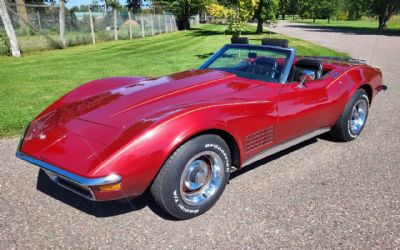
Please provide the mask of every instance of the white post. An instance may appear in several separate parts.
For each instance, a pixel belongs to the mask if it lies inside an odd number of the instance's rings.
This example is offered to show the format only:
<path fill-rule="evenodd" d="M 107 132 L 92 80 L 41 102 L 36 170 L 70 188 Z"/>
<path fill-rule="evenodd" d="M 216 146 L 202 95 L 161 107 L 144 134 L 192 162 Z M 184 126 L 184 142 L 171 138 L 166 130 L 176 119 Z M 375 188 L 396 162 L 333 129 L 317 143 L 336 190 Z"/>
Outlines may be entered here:
<path fill-rule="evenodd" d="M 128 19 L 129 25 L 129 38 L 132 39 L 132 26 L 131 22 L 132 22 L 131 18 L 131 14 L 129 10 L 128 13 L 128 17 L 129 21 Z"/>
<path fill-rule="evenodd" d="M 89 12 L 90 24 L 92 39 L 92 43 L 95 44 L 96 44 L 95 37 L 94 27 L 92 14 L 91 9 L 89 4 L 88 8 Z"/>
<path fill-rule="evenodd" d="M 153 35 L 154 37 L 154 29 L 153 16 L 154 15 L 150 14 L 151 28 L 152 37 Z"/>
<path fill-rule="evenodd" d="M 40 14 L 38 10 L 37 12 L 37 17 L 38 25 L 38 29 L 41 30 L 41 23 Z"/>
<path fill-rule="evenodd" d="M 117 25 L 117 10 L 118 9 L 114 8 L 114 40 L 118 40 L 118 36 Z"/>
<path fill-rule="evenodd" d="M 65 48 L 67 47 L 67 44 L 65 36 L 65 0 L 60 0 L 59 18 L 60 34 L 60 39 L 62 47 Z"/>
<path fill-rule="evenodd" d="M 168 33 L 167 17 L 164 13 L 164 19 L 165 29 L 165 33 Z"/>
<path fill-rule="evenodd" d="M 173 32 L 174 31 L 173 28 L 172 22 L 172 18 L 170 15 L 169 19 L 170 23 L 170 31 Z"/>
<path fill-rule="evenodd" d="M 10 41 L 10 48 L 12 55 L 16 57 L 20 57 L 21 55 L 20 49 L 18 43 L 12 23 L 7 11 L 6 5 L 4 1 L 5 0 L 0 0 L 0 16 L 2 20 L 8 37 Z"/>
<path fill-rule="evenodd" d="M 159 31 L 158 33 L 161 34 L 162 33 L 161 20 L 159 13 L 157 16 L 158 21 L 158 25 Z"/>
<path fill-rule="evenodd" d="M 141 29 L 142 37 L 144 38 L 145 37 L 144 26 L 143 18 L 140 19 L 141 25 Z"/>
<path fill-rule="evenodd" d="M 176 21 L 174 16 L 172 16 L 172 20 L 174 29 L 172 30 L 177 31 L 176 25 Z"/>

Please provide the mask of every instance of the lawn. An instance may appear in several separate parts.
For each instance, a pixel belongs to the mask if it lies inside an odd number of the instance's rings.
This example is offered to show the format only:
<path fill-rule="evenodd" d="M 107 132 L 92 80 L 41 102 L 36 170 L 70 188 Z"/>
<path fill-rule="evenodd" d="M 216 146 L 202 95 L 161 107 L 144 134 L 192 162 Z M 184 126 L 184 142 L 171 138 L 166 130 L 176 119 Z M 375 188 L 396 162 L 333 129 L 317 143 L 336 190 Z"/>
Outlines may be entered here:
<path fill-rule="evenodd" d="M 21 134 L 26 124 L 47 106 L 63 94 L 77 86 L 90 80 L 112 76 L 130 76 L 134 75 L 153 76 L 158 76 L 197 67 L 211 54 L 230 41 L 230 36 L 223 34 L 227 26 L 206 24 L 194 30 L 178 32 L 140 39 L 108 42 L 92 45 L 78 46 L 62 50 L 44 51 L 28 54 L 22 58 L 0 57 L 0 137 L 11 137 Z M 273 34 L 272 37 L 289 39 L 291 47 L 295 47 L 298 54 L 305 55 L 347 56 L 346 54 L 340 53 L 300 40 Z M 245 35 L 249 37 L 251 43 L 260 43 L 261 38 L 268 37 L 270 34 L 254 35 L 255 27 L 249 26 Z"/>
<path fill-rule="evenodd" d="M 327 19 L 316 19 L 315 24 L 312 19 L 308 19 L 300 20 L 302 19 L 291 20 L 291 22 L 306 23 L 308 24 L 322 26 L 334 28 L 346 30 L 353 31 L 368 33 L 374 34 L 378 34 L 378 21 L 371 19 L 364 19 L 363 20 L 353 21 L 340 21 L 332 20 L 328 23 Z M 400 16 L 393 16 L 387 24 L 387 29 L 382 32 L 382 34 L 391 35 L 400 35 Z"/>

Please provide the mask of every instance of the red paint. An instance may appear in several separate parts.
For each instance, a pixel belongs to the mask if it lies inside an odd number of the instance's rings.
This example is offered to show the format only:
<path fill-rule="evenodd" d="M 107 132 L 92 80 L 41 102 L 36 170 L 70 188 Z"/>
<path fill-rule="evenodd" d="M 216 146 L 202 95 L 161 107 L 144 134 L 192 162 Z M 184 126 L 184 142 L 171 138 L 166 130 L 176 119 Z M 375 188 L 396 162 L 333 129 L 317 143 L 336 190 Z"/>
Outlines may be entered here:
<path fill-rule="evenodd" d="M 230 134 L 235 140 L 239 149 L 241 163 L 267 148 L 319 128 L 332 126 L 338 118 L 350 96 L 363 84 L 369 84 L 375 96 L 382 82 L 382 76 L 380 71 L 371 67 L 362 65 L 338 64 L 326 61 L 323 66 L 341 74 L 335 79 L 332 74 L 324 79 L 307 83 L 303 88 L 297 88 L 297 83 L 281 84 L 245 79 L 222 71 L 204 70 L 191 70 L 159 78 L 120 77 L 97 80 L 81 86 L 62 97 L 34 119 L 22 143 L 21 152 L 44 161 L 83 177 L 102 177 L 114 172 L 122 177 L 122 191 L 96 192 L 96 199 L 107 200 L 140 195 L 149 185 L 169 155 L 180 145 L 191 137 L 208 130 L 220 130 Z M 271 126 L 274 126 L 274 137 L 272 142 L 245 152 L 244 148 L 247 136 Z"/>

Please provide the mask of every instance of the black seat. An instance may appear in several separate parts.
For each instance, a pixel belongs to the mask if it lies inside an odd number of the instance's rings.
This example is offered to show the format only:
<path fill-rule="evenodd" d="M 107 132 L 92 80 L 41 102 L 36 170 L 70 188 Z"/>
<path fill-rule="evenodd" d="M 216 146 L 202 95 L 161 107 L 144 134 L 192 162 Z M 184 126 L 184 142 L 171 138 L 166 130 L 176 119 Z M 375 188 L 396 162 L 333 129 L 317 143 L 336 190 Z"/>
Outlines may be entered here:
<path fill-rule="evenodd" d="M 313 71 L 315 76 L 315 80 L 319 79 L 322 77 L 323 73 L 323 66 L 320 60 L 310 59 L 304 58 L 299 60 L 298 60 L 292 69 L 288 79 L 288 82 L 300 82 L 300 79 L 302 75 L 303 75 L 305 71 Z"/>
<path fill-rule="evenodd" d="M 267 57 L 260 57 L 256 59 L 251 69 L 251 73 L 259 75 L 262 75 L 270 78 L 274 78 L 278 65 L 275 59 Z"/>

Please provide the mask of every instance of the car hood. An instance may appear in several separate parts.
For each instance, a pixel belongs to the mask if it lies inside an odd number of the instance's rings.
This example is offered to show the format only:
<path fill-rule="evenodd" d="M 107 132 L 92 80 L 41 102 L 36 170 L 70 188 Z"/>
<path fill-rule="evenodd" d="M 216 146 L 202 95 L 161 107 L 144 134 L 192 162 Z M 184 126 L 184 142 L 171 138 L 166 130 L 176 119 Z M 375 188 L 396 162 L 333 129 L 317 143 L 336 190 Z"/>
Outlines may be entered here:
<path fill-rule="evenodd" d="M 155 115 L 159 115 L 166 114 L 172 111 L 207 100 L 222 90 L 217 90 L 218 83 L 235 77 L 235 75 L 220 71 L 204 70 L 191 70 L 158 78 L 140 80 L 132 84 L 121 86 L 102 92 L 97 93 L 81 100 L 77 100 L 72 103 L 74 115 L 79 119 L 118 128 L 125 128 L 140 120 L 147 119 Z"/>
<path fill-rule="evenodd" d="M 191 70 L 158 78 L 114 78 L 97 80 L 77 88 L 60 99 L 33 120 L 25 135 L 21 148 L 24 153 L 55 165 L 76 174 L 89 177 L 94 173 L 97 166 L 115 152 L 120 149 L 121 145 L 125 145 L 145 132 L 152 126 L 185 112 L 190 109 L 216 104 L 242 101 L 247 97 L 253 100 L 250 89 L 259 85 L 241 81 L 235 75 L 221 71 L 209 70 Z M 248 95 L 239 95 L 238 92 L 248 91 L 250 91 Z"/>

